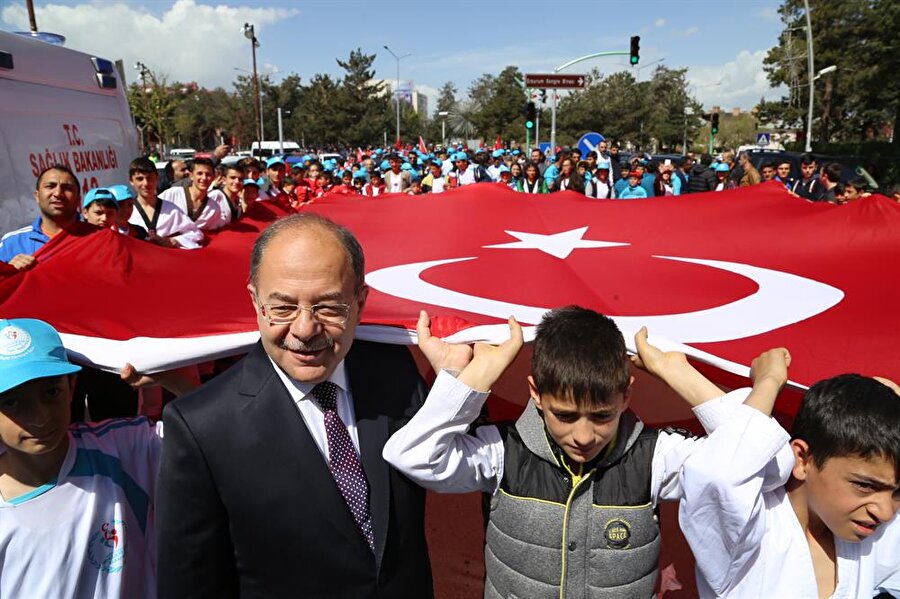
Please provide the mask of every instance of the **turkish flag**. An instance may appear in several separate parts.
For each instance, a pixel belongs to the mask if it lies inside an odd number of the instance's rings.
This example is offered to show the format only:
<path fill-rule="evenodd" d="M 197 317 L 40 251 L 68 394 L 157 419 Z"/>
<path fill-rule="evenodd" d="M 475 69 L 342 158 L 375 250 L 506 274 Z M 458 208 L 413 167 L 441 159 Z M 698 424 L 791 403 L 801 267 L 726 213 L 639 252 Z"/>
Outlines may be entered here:
<path fill-rule="evenodd" d="M 500 135 L 499 134 L 496 138 L 493 149 L 501 149 L 503 148 L 502 139 Z"/>
<path fill-rule="evenodd" d="M 427 154 L 428 152 L 426 145 L 422 136 L 420 134 L 419 138 L 419 142 L 418 147 L 419 151 L 423 154 Z"/>
<path fill-rule="evenodd" d="M 394 343 L 414 343 L 414 323 L 421 307 L 430 311 L 435 332 L 453 341 L 500 340 L 507 336 L 506 317 L 514 314 L 530 334 L 547 308 L 580 303 L 614 317 L 630 344 L 637 328 L 647 324 L 653 343 L 682 349 L 722 373 L 746 376 L 751 359 L 768 348 L 785 345 L 792 353 L 791 379 L 800 386 L 847 371 L 900 379 L 895 337 L 900 327 L 900 286 L 894 283 L 900 263 L 900 205 L 878 195 L 843 206 L 807 202 L 789 195 L 776 183 L 732 191 L 630 201 L 589 199 L 572 191 L 543 196 L 519 194 L 499 184 L 478 184 L 448 191 L 423 201 L 403 194 L 366 198 L 323 198 L 307 207 L 351 228 L 367 253 L 367 281 L 371 289 L 358 337 Z M 250 248 L 259 231 L 286 212 L 279 206 L 261 202 L 250 216 L 213 235 L 207 247 L 193 251 L 165 249 L 104 230 L 87 236 L 62 235 L 40 250 L 37 268 L 0 279 L 0 313 L 5 317 L 37 317 L 55 325 L 75 359 L 115 370 L 128 361 L 143 370 L 163 369 L 246 350 L 258 337 L 255 317 L 246 288 Z"/>

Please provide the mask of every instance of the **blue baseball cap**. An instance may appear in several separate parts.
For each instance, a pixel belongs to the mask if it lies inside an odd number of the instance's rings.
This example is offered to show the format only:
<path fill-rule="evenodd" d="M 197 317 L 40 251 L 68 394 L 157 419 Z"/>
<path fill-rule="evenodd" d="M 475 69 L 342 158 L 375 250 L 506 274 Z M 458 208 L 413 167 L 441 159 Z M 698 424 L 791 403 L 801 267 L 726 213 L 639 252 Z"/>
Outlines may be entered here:
<path fill-rule="evenodd" d="M 504 150 L 500 149 L 499 149 L 492 151 L 492 156 L 493 158 L 502 157 L 504 154 Z"/>
<path fill-rule="evenodd" d="M 258 188 L 259 188 L 259 184 L 256 180 L 249 178 L 243 180 L 243 186 L 245 187 L 250 186 L 254 186 Z"/>
<path fill-rule="evenodd" d="M 90 190 L 84 195 L 82 205 L 83 208 L 87 208 L 92 202 L 100 200 L 108 200 L 117 201 L 116 197 L 112 191 L 106 188 L 95 188 Z"/>
<path fill-rule="evenodd" d="M 270 158 L 266 162 L 266 167 L 267 169 L 279 164 L 283 165 L 285 164 L 283 158 L 279 156 L 275 156 Z"/>
<path fill-rule="evenodd" d="M 729 166 L 728 164 L 723 162 L 724 163 L 720 163 L 715 166 L 715 171 L 718 172 L 729 172 Z"/>
<path fill-rule="evenodd" d="M 464 152 L 458 152 L 453 156 L 453 160 L 456 161 L 464 160 L 467 161 L 469 160 L 468 155 Z"/>
<path fill-rule="evenodd" d="M 117 202 L 121 202 L 129 200 L 133 200 L 136 198 L 134 191 L 130 185 L 118 184 L 107 188 L 114 196 Z"/>
<path fill-rule="evenodd" d="M 80 371 L 81 367 L 68 362 L 66 351 L 56 330 L 45 322 L 35 319 L 22 318 L 18 319 L 0 320 L 0 394 L 32 380 L 70 374 Z"/>

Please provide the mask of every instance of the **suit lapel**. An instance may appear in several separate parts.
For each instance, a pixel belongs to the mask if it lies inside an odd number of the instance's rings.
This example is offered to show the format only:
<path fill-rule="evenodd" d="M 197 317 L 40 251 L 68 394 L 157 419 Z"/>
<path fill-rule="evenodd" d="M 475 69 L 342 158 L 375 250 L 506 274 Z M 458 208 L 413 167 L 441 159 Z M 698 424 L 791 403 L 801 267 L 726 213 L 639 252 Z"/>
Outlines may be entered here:
<path fill-rule="evenodd" d="M 309 503 L 319 507 L 321 516 L 333 525 L 335 529 L 351 543 L 365 543 L 329 469 L 292 398 L 276 373 L 273 366 L 261 345 L 257 345 L 248 355 L 243 364 L 240 393 L 255 398 L 246 404 L 245 415 L 248 422 L 253 425 L 259 438 L 264 440 L 266 459 L 277 461 L 284 476 L 296 477 L 299 492 L 309 497 Z M 360 441 L 362 445 L 362 434 L 360 430 Z"/>
<path fill-rule="evenodd" d="M 367 406 L 377 406 L 381 400 L 374 385 L 366 383 L 371 381 L 371 372 L 367 376 L 365 360 L 354 360 L 348 354 L 347 369 L 357 422 L 357 430 L 360 447 L 361 463 L 366 475 L 370 488 L 369 508 L 374 527 L 376 568 L 380 570 L 387 537 L 390 513 L 390 491 L 389 466 L 382 456 L 383 447 L 388 437 L 388 417 L 378 410 L 367 409 Z"/>

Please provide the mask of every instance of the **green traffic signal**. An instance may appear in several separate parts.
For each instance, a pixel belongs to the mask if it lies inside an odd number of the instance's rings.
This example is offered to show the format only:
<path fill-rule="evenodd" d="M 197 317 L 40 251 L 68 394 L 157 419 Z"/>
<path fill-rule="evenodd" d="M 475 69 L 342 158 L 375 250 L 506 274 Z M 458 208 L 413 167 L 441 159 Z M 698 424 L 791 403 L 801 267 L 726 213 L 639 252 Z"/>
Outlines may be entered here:
<path fill-rule="evenodd" d="M 534 122 L 530 120 L 525 121 L 525 125 L 526 129 L 533 129 L 534 127 Z"/>
<path fill-rule="evenodd" d="M 631 65 L 637 65 L 639 61 L 640 43 L 640 36 L 632 36 L 630 40 L 630 61 Z"/>

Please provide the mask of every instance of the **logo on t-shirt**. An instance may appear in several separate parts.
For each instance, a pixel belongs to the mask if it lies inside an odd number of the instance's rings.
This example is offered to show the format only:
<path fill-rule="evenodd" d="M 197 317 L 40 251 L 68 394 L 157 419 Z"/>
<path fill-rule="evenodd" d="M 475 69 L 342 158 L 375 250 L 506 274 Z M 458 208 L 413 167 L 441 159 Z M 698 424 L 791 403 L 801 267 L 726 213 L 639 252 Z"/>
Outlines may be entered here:
<path fill-rule="evenodd" d="M 91 564 L 100 571 L 108 573 L 120 573 L 124 567 L 126 559 L 125 522 L 121 520 L 112 520 L 101 524 L 98 530 L 91 535 L 88 545 L 88 557 Z"/>
<path fill-rule="evenodd" d="M 32 339 L 29 333 L 23 329 L 13 325 L 9 325 L 0 330 L 0 359 L 9 359 L 18 357 L 27 352 L 32 348 Z"/>

